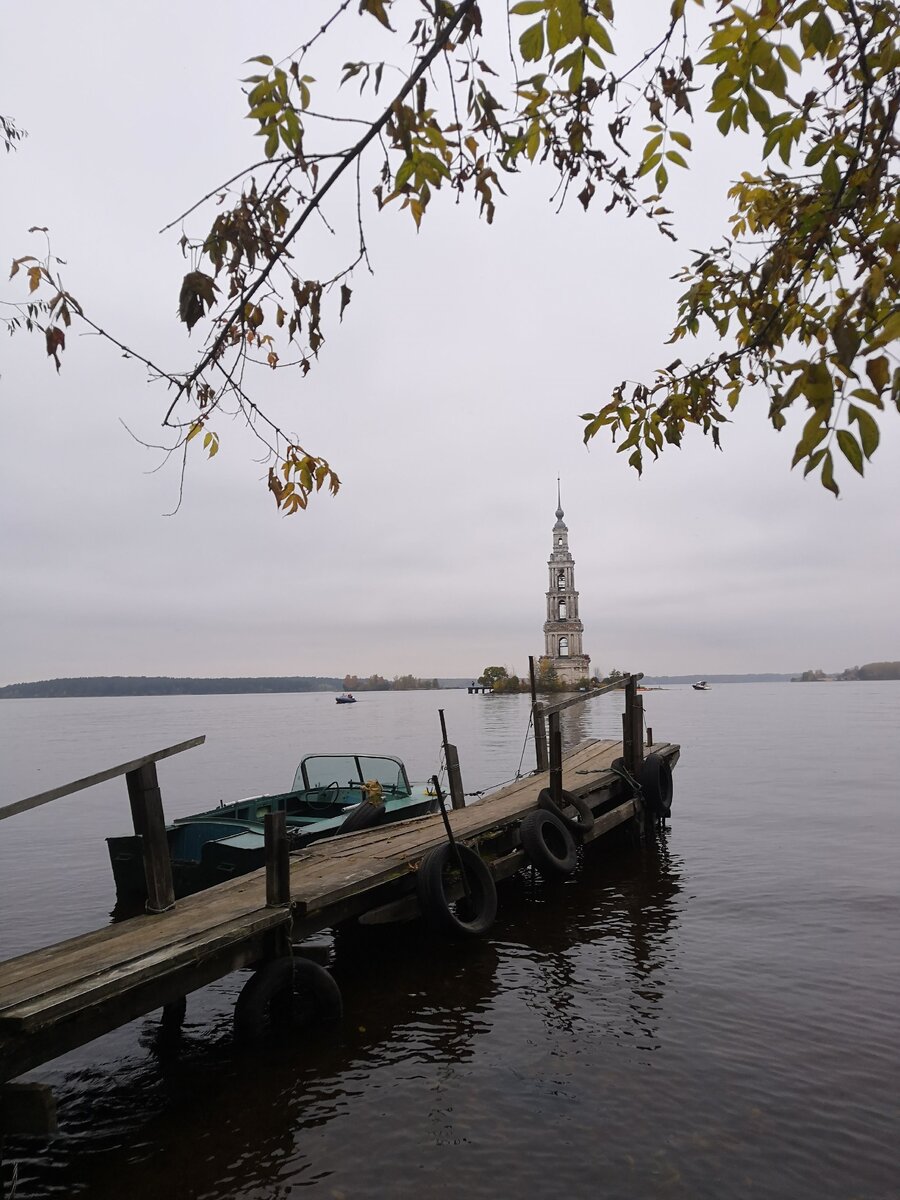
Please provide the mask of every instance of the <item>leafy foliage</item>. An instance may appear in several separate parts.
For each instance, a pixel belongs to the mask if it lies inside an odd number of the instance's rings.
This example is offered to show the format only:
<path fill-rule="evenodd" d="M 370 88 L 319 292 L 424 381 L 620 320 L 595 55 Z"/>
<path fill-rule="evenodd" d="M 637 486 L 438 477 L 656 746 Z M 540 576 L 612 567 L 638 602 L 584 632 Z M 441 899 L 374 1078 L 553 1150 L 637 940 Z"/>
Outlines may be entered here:
<path fill-rule="evenodd" d="M 13 119 L 0 114 L 0 139 L 7 153 L 16 147 L 16 144 L 22 140 L 27 136 L 26 132 L 17 127 Z"/>
<path fill-rule="evenodd" d="M 743 6 L 726 0 L 675 0 L 638 62 L 617 64 L 614 0 L 520 0 L 508 5 L 417 0 L 404 28 L 394 0 L 360 0 L 357 19 L 370 21 L 379 39 L 411 47 L 396 92 L 382 94 L 397 65 L 383 60 L 345 62 L 340 83 L 358 90 L 356 116 L 317 111 L 312 101 L 319 85 L 306 68 L 307 55 L 352 7 L 344 0 L 289 62 L 258 54 L 244 83 L 249 119 L 263 156 L 172 223 L 182 225 L 203 203 L 217 203 L 209 230 L 179 240 L 190 267 L 181 284 L 177 314 L 188 330 L 206 330 L 196 363 L 187 373 L 167 372 L 129 349 L 174 391 L 163 420 L 183 450 L 199 434 L 210 458 L 220 444 L 210 422 L 230 407 L 255 430 L 272 457 L 266 483 L 280 510 L 294 513 L 325 486 L 334 494 L 341 483 L 328 462 L 278 426 L 254 403 L 244 378 L 247 369 L 310 371 L 324 344 L 328 322 L 346 315 L 354 270 L 369 266 L 363 226 L 363 165 L 373 160 L 375 203 L 408 212 L 417 230 L 438 195 L 469 196 L 489 224 L 511 179 L 532 163 L 550 169 L 558 199 L 646 217 L 669 239 L 675 232 L 664 198 L 673 171 L 687 170 L 694 147 L 690 129 L 702 105 L 724 137 L 754 133 L 763 166 L 743 172 L 729 190 L 734 212 L 720 243 L 696 254 L 679 275 L 683 288 L 670 341 L 680 343 L 709 329 L 718 349 L 698 362 L 677 358 L 649 380 L 623 380 L 596 412 L 583 413 L 585 441 L 607 429 L 636 471 L 695 426 L 720 445 L 720 431 L 745 393 L 765 395 L 771 424 L 781 430 L 792 407 L 806 416 L 792 459 L 837 496 L 837 461 L 862 474 L 881 438 L 878 414 L 900 406 L 898 275 L 900 246 L 896 121 L 900 104 L 900 0 L 755 0 Z M 127 351 L 85 315 L 61 281 L 49 250 L 42 260 L 25 255 L 12 265 L 29 277 L 29 297 L 9 326 L 41 330 L 58 370 L 73 315 Z M 326 278 L 307 278 L 299 268 L 295 243 L 341 181 L 356 176 L 356 249 Z M 512 66 L 484 61 L 487 22 L 509 43 Z M 647 20 L 636 4 L 623 11 L 622 22 Z"/>

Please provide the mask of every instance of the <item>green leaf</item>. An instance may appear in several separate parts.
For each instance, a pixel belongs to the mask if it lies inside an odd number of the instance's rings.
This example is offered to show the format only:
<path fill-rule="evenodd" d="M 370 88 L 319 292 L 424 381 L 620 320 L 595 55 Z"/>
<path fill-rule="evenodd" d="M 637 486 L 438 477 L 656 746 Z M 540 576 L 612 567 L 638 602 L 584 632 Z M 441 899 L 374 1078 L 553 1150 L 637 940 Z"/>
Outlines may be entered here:
<path fill-rule="evenodd" d="M 520 34 L 519 47 L 524 61 L 539 61 L 544 51 L 544 20 L 540 20 Z"/>
<path fill-rule="evenodd" d="M 863 455 L 860 445 L 849 431 L 844 429 L 837 432 L 837 441 L 844 455 L 860 476 L 864 474 Z"/>
<path fill-rule="evenodd" d="M 788 68 L 798 74 L 801 73 L 801 63 L 796 53 L 792 47 L 783 43 L 776 49 L 782 61 Z"/>
<path fill-rule="evenodd" d="M 856 421 L 858 425 L 862 449 L 866 459 L 870 459 L 880 441 L 880 433 L 877 423 L 871 414 L 855 405 L 851 404 L 848 411 L 849 421 Z"/>
<path fill-rule="evenodd" d="M 839 489 L 834 479 L 833 464 L 832 456 L 830 449 L 824 453 L 822 463 L 821 481 L 823 486 L 837 497 L 839 496 Z"/>
<path fill-rule="evenodd" d="M 869 359 L 866 363 L 866 372 L 873 385 L 879 393 L 884 390 L 888 383 L 890 378 L 890 367 L 888 359 L 885 354 L 873 359 Z"/>

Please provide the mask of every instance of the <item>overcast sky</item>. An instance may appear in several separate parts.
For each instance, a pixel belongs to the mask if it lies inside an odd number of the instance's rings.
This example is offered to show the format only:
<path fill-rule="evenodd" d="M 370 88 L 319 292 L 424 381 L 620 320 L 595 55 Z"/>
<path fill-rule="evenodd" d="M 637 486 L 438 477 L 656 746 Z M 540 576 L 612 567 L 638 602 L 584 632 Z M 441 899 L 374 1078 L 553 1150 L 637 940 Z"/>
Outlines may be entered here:
<path fill-rule="evenodd" d="M 699 433 L 649 467 L 640 481 L 601 436 L 584 449 L 578 413 L 599 407 L 619 379 L 644 376 L 674 356 L 664 345 L 678 292 L 670 277 L 691 251 L 720 237 L 726 185 L 748 149 L 700 134 L 695 170 L 672 189 L 681 241 L 674 247 L 645 223 L 571 205 L 555 216 L 552 177 L 538 173 L 515 183 L 489 228 L 473 206 L 437 196 L 417 237 L 407 214 L 367 212 L 367 235 L 376 275 L 356 274 L 352 303 L 305 381 L 283 371 L 264 382 L 266 400 L 343 478 L 340 495 L 315 498 L 306 514 L 284 519 L 276 511 L 251 445 L 236 427 L 220 421 L 221 453 L 210 463 L 193 458 L 177 516 L 178 472 L 131 439 L 119 421 L 154 442 L 167 397 L 138 367 L 92 337 L 72 338 L 58 378 L 37 341 L 21 336 L 0 343 L 2 558 L 0 683 L 76 675 L 475 674 L 490 662 L 525 671 L 529 653 L 540 654 L 558 474 L 575 563 L 586 649 L 601 674 L 613 667 L 652 674 L 832 670 L 876 659 L 900 659 L 897 509 L 900 457 L 895 415 L 883 418 L 884 440 L 864 482 L 845 473 L 840 501 L 789 469 L 796 423 L 779 436 L 765 422 L 765 405 L 746 403 L 718 454 Z M 101 325 L 174 368 L 188 367 L 193 347 L 174 318 L 183 264 L 174 231 L 158 236 L 159 227 L 258 154 L 238 82 L 252 53 L 285 54 L 308 38 L 328 4 L 232 3 L 51 3 L 8 7 L 0 56 L 0 110 L 30 132 L 18 152 L 1 157 L 0 256 L 6 263 L 41 246 L 27 227 L 49 225 L 70 288 Z M 374 57 L 354 6 L 343 20 L 336 59 Z M 325 261 L 332 234 L 320 224 L 302 249 L 311 262 Z M 352 226 L 352 205 L 339 198 L 329 215 L 338 236 Z M 15 281 L 0 285 L 0 299 L 22 294 Z"/>

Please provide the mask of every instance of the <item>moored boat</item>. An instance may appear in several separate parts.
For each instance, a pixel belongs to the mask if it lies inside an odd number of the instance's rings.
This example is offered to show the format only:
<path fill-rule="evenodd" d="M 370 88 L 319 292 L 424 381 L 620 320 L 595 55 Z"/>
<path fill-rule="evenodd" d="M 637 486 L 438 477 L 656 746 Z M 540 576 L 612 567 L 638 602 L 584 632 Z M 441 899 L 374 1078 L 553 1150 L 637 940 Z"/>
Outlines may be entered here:
<path fill-rule="evenodd" d="M 437 797 L 431 784 L 410 784 L 403 761 L 393 756 L 346 754 L 305 756 L 297 767 L 291 791 L 248 798 L 175 820 L 166 827 L 176 899 L 265 866 L 264 819 L 266 813 L 284 811 L 290 849 L 298 849 L 322 839 L 436 811 Z M 146 898 L 142 837 L 133 835 L 107 838 L 119 904 L 128 909 Z"/>

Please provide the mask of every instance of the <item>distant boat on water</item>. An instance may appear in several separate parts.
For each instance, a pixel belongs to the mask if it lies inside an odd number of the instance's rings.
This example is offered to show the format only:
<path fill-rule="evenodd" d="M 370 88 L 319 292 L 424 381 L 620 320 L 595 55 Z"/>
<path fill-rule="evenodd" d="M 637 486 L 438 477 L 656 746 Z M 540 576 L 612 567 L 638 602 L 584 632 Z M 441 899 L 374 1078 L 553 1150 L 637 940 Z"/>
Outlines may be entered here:
<path fill-rule="evenodd" d="M 348 693 L 335 697 L 337 704 L 347 704 L 356 703 L 356 699 L 349 693 Z"/>
<path fill-rule="evenodd" d="M 710 685 L 707 681 L 703 680 L 693 683 L 691 687 L 695 690 L 711 690 Z"/>

